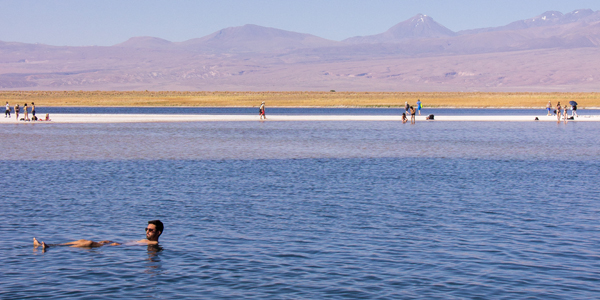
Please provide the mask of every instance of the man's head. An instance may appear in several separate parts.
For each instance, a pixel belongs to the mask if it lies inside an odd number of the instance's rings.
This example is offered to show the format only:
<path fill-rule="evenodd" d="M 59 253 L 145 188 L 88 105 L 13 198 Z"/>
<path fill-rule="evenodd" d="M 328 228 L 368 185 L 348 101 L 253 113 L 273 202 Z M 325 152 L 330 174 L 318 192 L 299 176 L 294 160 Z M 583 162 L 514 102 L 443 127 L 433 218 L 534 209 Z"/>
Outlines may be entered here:
<path fill-rule="evenodd" d="M 164 229 L 164 227 L 163 223 L 159 220 L 151 220 L 153 221 L 148 221 L 148 225 L 146 229 L 146 236 L 148 240 L 153 241 L 158 241 L 159 236 L 161 235 Z"/>

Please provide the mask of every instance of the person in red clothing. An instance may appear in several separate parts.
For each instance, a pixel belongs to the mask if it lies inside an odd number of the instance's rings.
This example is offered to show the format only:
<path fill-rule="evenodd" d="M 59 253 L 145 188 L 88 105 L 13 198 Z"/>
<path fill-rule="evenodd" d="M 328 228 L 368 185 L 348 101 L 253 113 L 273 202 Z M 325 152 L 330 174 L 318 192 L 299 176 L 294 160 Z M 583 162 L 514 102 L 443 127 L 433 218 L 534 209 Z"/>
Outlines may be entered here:
<path fill-rule="evenodd" d="M 260 106 L 259 111 L 260 119 L 266 119 L 265 110 L 265 102 L 262 102 Z"/>

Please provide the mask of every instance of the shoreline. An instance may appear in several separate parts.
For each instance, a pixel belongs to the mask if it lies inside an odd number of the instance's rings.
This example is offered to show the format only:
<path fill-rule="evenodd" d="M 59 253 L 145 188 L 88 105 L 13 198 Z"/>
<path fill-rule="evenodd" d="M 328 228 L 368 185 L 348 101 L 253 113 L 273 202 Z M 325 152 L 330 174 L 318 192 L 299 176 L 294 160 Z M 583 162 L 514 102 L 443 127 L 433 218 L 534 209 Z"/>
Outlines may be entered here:
<path fill-rule="evenodd" d="M 69 108 L 257 108 L 261 105 L 251 106 L 147 106 L 143 105 L 127 106 L 120 106 L 84 105 L 75 106 L 71 105 L 45 105 L 43 106 L 39 105 L 35 107 L 62 108 L 60 107 Z M 337 109 L 404 109 L 404 105 L 392 106 L 383 105 L 349 106 L 283 106 L 269 105 L 268 108 L 292 108 L 296 109 L 301 108 L 320 109 L 318 108 Z M 522 109 L 532 109 L 545 111 L 547 107 L 517 106 L 500 106 L 496 107 L 482 106 L 438 106 L 431 105 L 422 107 L 429 109 L 491 109 L 489 110 L 498 109 L 508 109 L 506 110 L 515 109 L 515 110 Z M 578 106 L 578 110 L 600 110 L 600 107 L 592 106 L 586 107 Z M 14 108 L 13 104 L 10 108 Z"/>
<path fill-rule="evenodd" d="M 153 123 L 176 122 L 255 122 L 316 121 L 388 121 L 401 122 L 401 116 L 393 115 L 267 115 L 267 120 L 259 120 L 259 115 L 186 115 L 164 114 L 50 114 L 51 121 L 17 121 L 14 117 L 10 118 L 0 118 L 0 124 L 44 124 L 67 123 Z M 564 122 L 563 120 L 557 121 L 556 116 L 537 115 L 517 116 L 434 116 L 435 120 L 426 120 L 427 115 L 416 116 L 416 121 L 421 122 L 433 122 L 437 121 L 446 122 L 463 122 L 467 121 L 476 122 Z M 585 115 L 577 117 L 573 120 L 568 120 L 568 122 L 600 122 L 600 115 Z M 539 120 L 535 120 L 536 116 Z"/>

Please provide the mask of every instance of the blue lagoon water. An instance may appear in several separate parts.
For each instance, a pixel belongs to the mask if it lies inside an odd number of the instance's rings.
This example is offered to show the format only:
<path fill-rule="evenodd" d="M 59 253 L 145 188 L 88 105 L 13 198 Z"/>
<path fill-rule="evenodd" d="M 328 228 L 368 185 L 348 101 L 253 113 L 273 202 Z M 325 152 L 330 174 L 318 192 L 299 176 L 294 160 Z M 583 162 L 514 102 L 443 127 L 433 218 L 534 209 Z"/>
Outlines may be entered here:
<path fill-rule="evenodd" d="M 600 123 L 418 122 L 415 126 L 393 122 L 221 122 L 105 124 L 24 124 L 0 126 L 0 181 L 3 187 L 0 215 L 0 299 L 45 298 L 280 299 L 600 299 L 600 189 L 598 185 L 600 164 Z M 159 248 L 135 245 L 85 249 L 56 246 L 44 252 L 32 247 L 32 236 L 52 244 L 81 239 L 127 241 L 143 239 L 147 220 L 160 219 L 166 224 Z"/>
<path fill-rule="evenodd" d="M 258 107 L 38 107 L 37 110 L 40 115 L 47 113 L 76 114 L 199 114 L 222 115 L 258 115 Z M 404 110 L 403 108 L 306 108 L 284 107 L 266 107 L 266 113 L 276 115 L 401 115 Z M 474 108 L 423 108 L 422 115 L 434 114 L 435 115 L 497 115 L 546 115 L 546 109 L 524 109 L 518 108 L 496 109 Z M 579 115 L 600 115 L 600 109 L 580 109 L 578 111 Z"/>

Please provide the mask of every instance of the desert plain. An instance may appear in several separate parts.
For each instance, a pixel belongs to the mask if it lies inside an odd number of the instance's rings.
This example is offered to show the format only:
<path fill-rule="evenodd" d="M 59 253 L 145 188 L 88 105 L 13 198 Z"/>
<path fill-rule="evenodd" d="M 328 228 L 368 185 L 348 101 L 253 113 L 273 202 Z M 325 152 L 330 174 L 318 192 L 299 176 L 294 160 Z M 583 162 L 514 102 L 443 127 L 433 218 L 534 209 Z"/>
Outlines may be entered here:
<path fill-rule="evenodd" d="M 0 100 L 3 104 L 8 101 L 11 105 L 35 102 L 37 107 L 48 106 L 63 106 L 76 107 L 80 106 L 113 107 L 133 107 L 137 106 L 160 107 L 258 107 L 263 100 L 268 107 L 403 107 L 406 101 L 413 106 L 419 98 L 425 107 L 436 108 L 545 108 L 549 100 L 553 106 L 560 102 L 565 105 L 571 101 L 576 101 L 581 109 L 600 107 L 600 93 L 563 93 L 557 92 L 543 93 L 457 92 L 303 92 L 299 91 L 287 92 L 243 92 L 225 91 L 203 92 L 167 91 L 0 91 Z"/>

